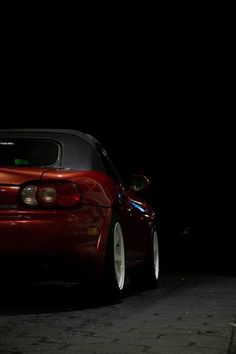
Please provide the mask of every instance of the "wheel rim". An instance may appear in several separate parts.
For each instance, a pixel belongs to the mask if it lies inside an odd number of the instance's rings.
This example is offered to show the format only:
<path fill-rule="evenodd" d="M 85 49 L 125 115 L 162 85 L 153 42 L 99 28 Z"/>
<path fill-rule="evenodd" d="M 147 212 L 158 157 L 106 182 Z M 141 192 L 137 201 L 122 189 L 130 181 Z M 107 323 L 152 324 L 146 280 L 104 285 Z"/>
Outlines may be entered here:
<path fill-rule="evenodd" d="M 114 230 L 114 262 L 115 272 L 117 284 L 120 290 L 122 290 L 124 286 L 125 276 L 125 256 L 124 247 L 123 236 L 120 224 L 116 223 Z"/>
<path fill-rule="evenodd" d="M 158 279 L 159 275 L 159 253 L 158 240 L 157 233 L 158 232 L 154 231 L 153 238 L 153 264 L 154 268 L 155 278 Z"/>

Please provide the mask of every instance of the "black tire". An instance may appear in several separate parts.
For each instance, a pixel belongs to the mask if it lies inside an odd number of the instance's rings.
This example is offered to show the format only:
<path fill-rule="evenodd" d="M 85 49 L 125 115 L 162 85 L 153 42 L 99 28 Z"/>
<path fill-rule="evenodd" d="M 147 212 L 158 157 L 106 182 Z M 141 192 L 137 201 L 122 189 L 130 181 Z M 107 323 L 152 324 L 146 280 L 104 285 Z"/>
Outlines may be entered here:
<path fill-rule="evenodd" d="M 153 228 L 151 232 L 150 242 L 150 246 L 148 255 L 143 265 L 136 268 L 131 269 L 129 276 L 131 284 L 136 287 L 143 288 L 143 287 L 154 288 L 157 286 L 159 277 L 159 255 L 158 238 L 156 228 Z"/>

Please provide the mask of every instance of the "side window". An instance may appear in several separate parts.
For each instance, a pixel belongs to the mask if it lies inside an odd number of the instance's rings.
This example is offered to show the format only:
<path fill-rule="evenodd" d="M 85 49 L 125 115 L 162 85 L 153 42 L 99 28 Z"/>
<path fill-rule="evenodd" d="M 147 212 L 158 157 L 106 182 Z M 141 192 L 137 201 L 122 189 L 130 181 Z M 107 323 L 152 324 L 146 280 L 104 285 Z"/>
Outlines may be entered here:
<path fill-rule="evenodd" d="M 119 183 L 123 184 L 122 181 L 122 180 L 118 172 L 114 166 L 108 155 L 106 151 L 100 144 L 96 144 L 97 151 L 103 164 L 107 174 Z"/>

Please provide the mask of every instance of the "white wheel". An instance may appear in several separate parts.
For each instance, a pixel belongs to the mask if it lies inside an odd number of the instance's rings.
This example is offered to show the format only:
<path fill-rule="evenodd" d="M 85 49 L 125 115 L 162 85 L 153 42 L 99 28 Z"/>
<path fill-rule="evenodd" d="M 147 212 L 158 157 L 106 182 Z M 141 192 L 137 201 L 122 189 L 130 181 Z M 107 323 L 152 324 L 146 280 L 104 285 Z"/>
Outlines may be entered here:
<path fill-rule="evenodd" d="M 125 280 L 126 272 L 125 249 L 124 244 L 123 235 L 120 218 L 114 213 L 111 221 L 109 233 L 108 237 L 108 241 L 106 253 L 106 258 L 105 262 L 104 275 L 102 284 L 105 291 L 106 295 L 111 298 L 118 298 L 121 296 L 124 289 Z"/>
<path fill-rule="evenodd" d="M 118 288 L 121 290 L 123 289 L 125 280 L 125 255 L 123 237 L 122 230 L 120 225 L 117 221 L 114 227 L 114 266 L 116 279 Z"/>
<path fill-rule="evenodd" d="M 159 252 L 158 239 L 156 229 L 153 234 L 152 243 L 153 261 L 152 260 L 153 264 L 154 276 L 155 280 L 158 280 L 159 276 Z"/>

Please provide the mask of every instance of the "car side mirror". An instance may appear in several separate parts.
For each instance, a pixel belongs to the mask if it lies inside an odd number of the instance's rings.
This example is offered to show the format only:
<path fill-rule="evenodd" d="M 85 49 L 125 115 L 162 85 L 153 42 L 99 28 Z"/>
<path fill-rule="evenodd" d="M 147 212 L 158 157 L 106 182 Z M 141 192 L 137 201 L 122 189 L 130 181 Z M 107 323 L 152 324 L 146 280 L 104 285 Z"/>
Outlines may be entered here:
<path fill-rule="evenodd" d="M 130 179 L 129 188 L 135 192 L 143 191 L 144 190 L 148 188 L 150 184 L 150 181 L 146 176 L 142 175 L 132 175 Z"/>

